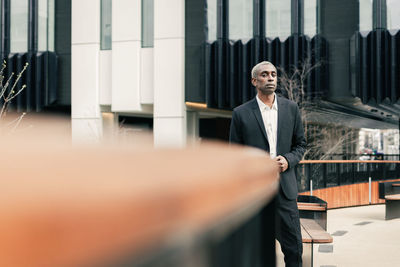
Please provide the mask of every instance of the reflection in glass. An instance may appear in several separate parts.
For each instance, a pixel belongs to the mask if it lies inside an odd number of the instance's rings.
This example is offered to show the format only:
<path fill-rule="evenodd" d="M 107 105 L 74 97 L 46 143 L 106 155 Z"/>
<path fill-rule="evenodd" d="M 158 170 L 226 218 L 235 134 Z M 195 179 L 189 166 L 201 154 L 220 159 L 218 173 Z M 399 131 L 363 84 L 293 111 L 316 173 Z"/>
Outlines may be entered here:
<path fill-rule="evenodd" d="M 212 41 L 217 39 L 217 0 L 207 0 L 207 20 L 208 32 L 208 36 L 207 36 L 209 41 Z"/>
<path fill-rule="evenodd" d="M 317 9 L 317 0 L 304 0 L 304 34 L 310 36 L 308 37 L 312 37 L 317 34 L 317 14 L 318 10 Z"/>
<path fill-rule="evenodd" d="M 373 9 L 372 4 L 373 0 L 359 0 L 359 31 L 371 31 L 373 27 Z"/>
<path fill-rule="evenodd" d="M 153 47 L 154 45 L 154 1 L 152 0 L 142 0 L 142 47 Z"/>
<path fill-rule="evenodd" d="M 398 0 L 386 0 L 387 6 L 387 29 L 391 30 L 396 29 L 400 29 L 400 1 Z"/>
<path fill-rule="evenodd" d="M 27 52 L 28 48 L 28 0 L 11 0 L 10 3 L 10 45 L 10 52 L 12 53 Z"/>
<path fill-rule="evenodd" d="M 229 39 L 237 40 L 238 39 L 251 39 L 253 36 L 253 1 L 243 0 L 229 0 Z"/>
<path fill-rule="evenodd" d="M 100 46 L 101 50 L 111 50 L 112 46 L 112 0 L 101 0 L 101 18 L 100 25 L 101 29 L 100 38 Z"/>
<path fill-rule="evenodd" d="M 50 51 L 54 51 L 54 0 L 39 0 L 38 3 L 38 51 L 44 51 L 48 50 Z"/>
<path fill-rule="evenodd" d="M 266 36 L 272 38 L 280 37 L 282 40 L 286 38 L 291 35 L 291 0 L 267 0 L 266 3 Z"/>
<path fill-rule="evenodd" d="M 48 42 L 47 46 L 47 50 L 50 51 L 55 51 L 55 39 L 54 41 L 55 33 L 55 0 L 48 0 L 48 23 L 47 27 L 48 33 L 47 39 L 48 38 L 47 42 Z"/>

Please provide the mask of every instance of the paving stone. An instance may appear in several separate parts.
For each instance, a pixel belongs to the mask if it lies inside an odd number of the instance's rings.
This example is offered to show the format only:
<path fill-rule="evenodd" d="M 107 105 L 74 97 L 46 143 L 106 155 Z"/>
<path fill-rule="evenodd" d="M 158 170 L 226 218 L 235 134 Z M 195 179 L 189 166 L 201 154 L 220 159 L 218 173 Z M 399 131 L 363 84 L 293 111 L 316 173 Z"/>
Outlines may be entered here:
<path fill-rule="evenodd" d="M 333 245 L 319 245 L 318 252 L 325 253 L 332 253 L 333 251 Z"/>

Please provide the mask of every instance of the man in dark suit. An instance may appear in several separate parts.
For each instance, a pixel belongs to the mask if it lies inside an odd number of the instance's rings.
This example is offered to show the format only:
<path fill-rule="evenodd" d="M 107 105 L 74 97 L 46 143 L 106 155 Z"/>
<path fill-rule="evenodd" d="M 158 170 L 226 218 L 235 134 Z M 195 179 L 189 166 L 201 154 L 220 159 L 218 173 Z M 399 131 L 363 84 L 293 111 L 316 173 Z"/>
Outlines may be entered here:
<path fill-rule="evenodd" d="M 271 158 L 275 159 L 280 169 L 280 185 L 279 192 L 275 200 L 276 210 L 277 227 L 276 236 L 281 245 L 282 251 L 284 253 L 286 266 L 302 266 L 302 240 L 300 228 L 299 214 L 296 200 L 298 192 L 295 172 L 294 168 L 301 159 L 305 151 L 306 143 L 300 113 L 297 104 L 285 98 L 279 97 L 275 94 L 277 83 L 277 71 L 275 67 L 272 63 L 265 61 L 256 65 L 252 70 L 252 77 L 251 81 L 257 91 L 257 96 L 253 99 L 235 108 L 233 112 L 230 133 L 230 142 L 246 145 L 262 149 L 270 153 Z"/>

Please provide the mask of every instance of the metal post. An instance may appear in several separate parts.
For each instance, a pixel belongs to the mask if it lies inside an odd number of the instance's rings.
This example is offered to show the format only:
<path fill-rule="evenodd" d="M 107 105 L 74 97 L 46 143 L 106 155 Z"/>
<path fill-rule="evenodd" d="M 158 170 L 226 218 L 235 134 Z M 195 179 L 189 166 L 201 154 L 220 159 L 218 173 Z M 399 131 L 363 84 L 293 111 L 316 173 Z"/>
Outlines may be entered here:
<path fill-rule="evenodd" d="M 313 196 L 313 186 L 312 179 L 310 179 L 310 195 Z"/>
<path fill-rule="evenodd" d="M 371 180 L 372 180 L 370 176 L 369 178 L 369 204 L 371 204 Z"/>

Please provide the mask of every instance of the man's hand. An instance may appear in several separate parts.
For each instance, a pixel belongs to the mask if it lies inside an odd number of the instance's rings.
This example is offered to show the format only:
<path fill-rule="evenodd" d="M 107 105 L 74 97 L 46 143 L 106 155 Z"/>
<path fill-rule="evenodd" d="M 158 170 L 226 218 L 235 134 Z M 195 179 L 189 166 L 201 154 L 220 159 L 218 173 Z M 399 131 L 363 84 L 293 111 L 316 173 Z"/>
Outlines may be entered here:
<path fill-rule="evenodd" d="M 279 166 L 280 170 L 281 173 L 286 171 L 288 168 L 288 164 L 287 159 L 280 155 L 275 158 L 275 159 L 277 162 Z"/>

